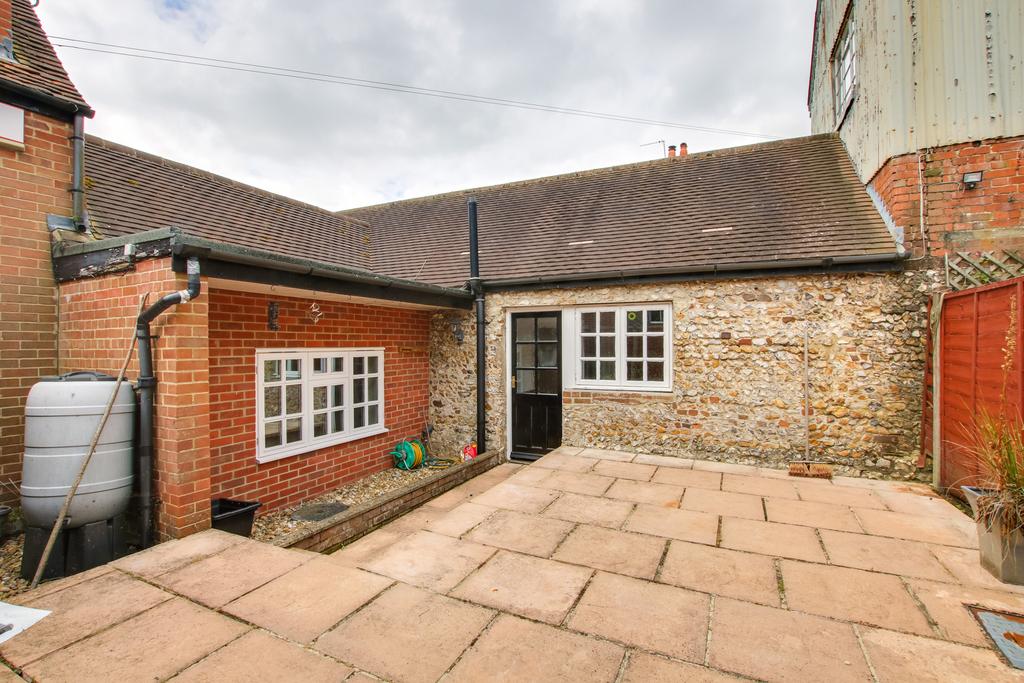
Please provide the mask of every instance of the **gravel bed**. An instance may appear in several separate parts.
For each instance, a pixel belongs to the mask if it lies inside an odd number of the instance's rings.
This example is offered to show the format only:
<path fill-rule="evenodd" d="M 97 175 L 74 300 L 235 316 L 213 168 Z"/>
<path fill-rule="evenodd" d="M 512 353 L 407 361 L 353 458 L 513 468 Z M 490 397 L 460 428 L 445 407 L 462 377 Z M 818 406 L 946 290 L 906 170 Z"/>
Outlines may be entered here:
<path fill-rule="evenodd" d="M 295 531 L 315 525 L 317 522 L 291 520 L 291 514 L 302 505 L 339 501 L 351 507 L 379 498 L 393 491 L 404 487 L 414 482 L 442 474 L 446 470 L 424 469 L 409 471 L 392 468 L 374 474 L 297 505 L 275 511 L 259 517 L 255 520 L 252 535 L 253 539 L 265 542 L 271 542 Z"/>
<path fill-rule="evenodd" d="M 24 534 L 18 534 L 15 536 L 6 538 L 0 548 L 0 601 L 7 601 L 14 596 L 29 589 L 29 582 L 24 580 L 20 576 Z"/>

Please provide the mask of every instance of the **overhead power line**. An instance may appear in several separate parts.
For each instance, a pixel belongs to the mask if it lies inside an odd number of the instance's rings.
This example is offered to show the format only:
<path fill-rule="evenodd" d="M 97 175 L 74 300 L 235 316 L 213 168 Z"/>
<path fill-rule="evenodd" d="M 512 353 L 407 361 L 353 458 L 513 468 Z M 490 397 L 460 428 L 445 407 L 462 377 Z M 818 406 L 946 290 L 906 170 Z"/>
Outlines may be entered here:
<path fill-rule="evenodd" d="M 519 100 L 477 95 L 462 92 L 437 89 L 267 65 L 149 49 L 52 35 L 51 38 L 68 43 L 55 42 L 55 46 L 84 51 L 154 61 L 281 77 L 316 82 L 365 88 L 392 92 L 536 111 L 636 124 L 775 140 L 778 136 L 752 132 L 704 126 L 589 110 L 564 107 Z"/>

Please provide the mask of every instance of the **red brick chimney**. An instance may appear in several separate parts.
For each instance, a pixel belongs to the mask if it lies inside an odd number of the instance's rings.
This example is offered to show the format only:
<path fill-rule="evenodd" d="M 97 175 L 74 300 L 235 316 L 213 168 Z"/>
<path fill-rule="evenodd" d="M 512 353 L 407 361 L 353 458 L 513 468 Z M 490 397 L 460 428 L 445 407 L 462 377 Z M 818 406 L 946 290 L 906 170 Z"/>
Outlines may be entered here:
<path fill-rule="evenodd" d="M 12 37 L 12 0 L 0 0 L 0 40 Z"/>
<path fill-rule="evenodd" d="M 686 156 L 688 152 L 687 147 L 687 143 L 683 142 L 684 143 L 680 143 L 678 155 L 681 157 Z"/>
<path fill-rule="evenodd" d="M 668 158 L 674 158 L 676 155 L 676 146 L 674 145 L 669 145 L 668 148 L 667 154 Z"/>

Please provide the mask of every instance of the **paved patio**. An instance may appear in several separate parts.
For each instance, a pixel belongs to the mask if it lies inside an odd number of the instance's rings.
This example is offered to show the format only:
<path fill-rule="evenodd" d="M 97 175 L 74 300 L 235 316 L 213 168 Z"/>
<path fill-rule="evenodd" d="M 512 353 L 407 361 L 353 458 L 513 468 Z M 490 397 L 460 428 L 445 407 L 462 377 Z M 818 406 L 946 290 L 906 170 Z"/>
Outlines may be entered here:
<path fill-rule="evenodd" d="M 0 656 L 27 677 L 42 680 L 105 680 L 246 681 L 250 680 L 543 681 L 728 681 L 739 677 L 785 681 L 1024 681 L 998 658 L 964 604 L 1024 611 L 1024 590 L 998 583 L 978 566 L 974 523 L 924 486 L 839 478 L 832 482 L 791 478 L 776 470 L 607 451 L 562 448 L 530 466 L 501 465 L 330 556 L 277 548 L 213 531 L 168 543 L 22 596 L 19 602 L 54 612 L 31 629 L 0 646 Z"/>

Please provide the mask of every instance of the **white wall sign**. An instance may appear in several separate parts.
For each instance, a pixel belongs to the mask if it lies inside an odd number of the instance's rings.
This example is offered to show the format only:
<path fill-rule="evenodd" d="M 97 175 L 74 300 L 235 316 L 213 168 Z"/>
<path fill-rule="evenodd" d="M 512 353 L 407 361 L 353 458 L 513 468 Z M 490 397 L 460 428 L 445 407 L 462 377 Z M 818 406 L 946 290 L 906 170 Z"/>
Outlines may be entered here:
<path fill-rule="evenodd" d="M 9 145 L 24 146 L 24 110 L 4 103 L 0 103 L 0 143 L 6 143 Z"/>

